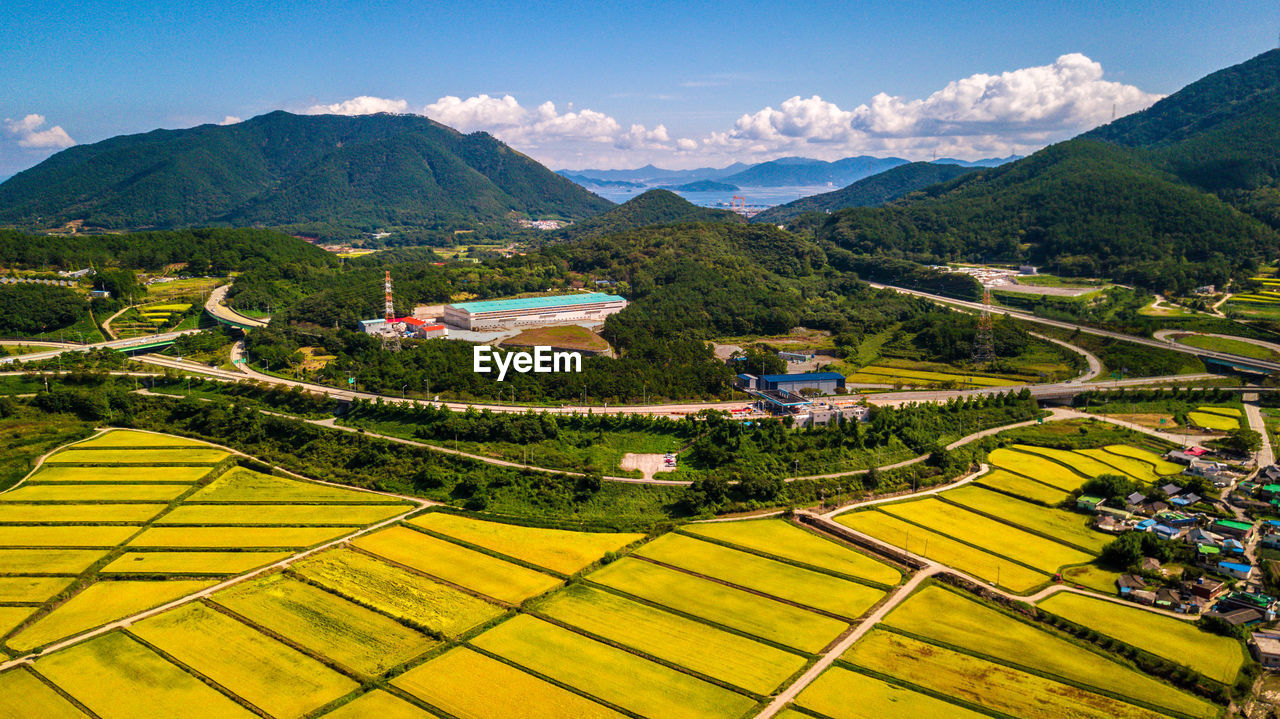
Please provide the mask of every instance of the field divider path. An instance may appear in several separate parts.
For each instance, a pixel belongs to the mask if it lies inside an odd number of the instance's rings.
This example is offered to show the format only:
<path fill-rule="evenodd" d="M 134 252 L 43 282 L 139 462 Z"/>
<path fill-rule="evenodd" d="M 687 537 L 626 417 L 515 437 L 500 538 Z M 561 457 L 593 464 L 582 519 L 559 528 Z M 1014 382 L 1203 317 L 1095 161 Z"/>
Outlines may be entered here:
<path fill-rule="evenodd" d="M 773 699 L 761 712 L 756 715 L 757 719 L 767 719 L 774 716 L 792 701 L 874 626 L 899 604 L 912 594 L 922 581 L 942 570 L 941 565 L 931 565 L 919 571 L 907 582 L 901 586 L 843 637 L 834 644 L 807 670 Z"/>

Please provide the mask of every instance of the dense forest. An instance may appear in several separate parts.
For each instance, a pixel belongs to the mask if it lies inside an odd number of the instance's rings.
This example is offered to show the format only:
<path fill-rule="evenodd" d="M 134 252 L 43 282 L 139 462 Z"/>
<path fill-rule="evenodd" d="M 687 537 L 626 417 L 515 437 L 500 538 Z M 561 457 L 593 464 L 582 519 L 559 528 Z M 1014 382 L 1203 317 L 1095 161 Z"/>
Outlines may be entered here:
<path fill-rule="evenodd" d="M 730 211 L 696 206 L 673 192 L 665 189 L 651 189 L 606 212 L 562 229 L 557 236 L 572 239 L 606 235 L 654 225 L 707 222 L 745 223 L 745 219 Z"/>
<path fill-rule="evenodd" d="M 857 181 L 839 190 L 810 196 L 772 207 L 756 215 L 750 221 L 754 223 L 786 223 L 806 212 L 827 213 L 850 207 L 866 207 L 880 205 L 902 197 L 931 185 L 947 181 L 981 168 L 942 163 L 915 162 L 890 169 Z"/>

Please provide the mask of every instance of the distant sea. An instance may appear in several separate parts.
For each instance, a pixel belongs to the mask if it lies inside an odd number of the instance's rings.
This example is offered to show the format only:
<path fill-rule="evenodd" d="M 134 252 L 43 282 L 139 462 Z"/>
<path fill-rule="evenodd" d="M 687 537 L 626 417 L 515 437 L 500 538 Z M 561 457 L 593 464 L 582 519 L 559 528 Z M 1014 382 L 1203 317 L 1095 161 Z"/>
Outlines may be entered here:
<path fill-rule="evenodd" d="M 690 192 L 676 191 L 676 193 L 693 204 L 705 207 L 728 208 L 734 195 L 745 197 L 747 205 L 759 208 L 768 207 L 793 201 L 800 198 L 841 189 L 833 185 L 815 185 L 813 186 L 796 186 L 751 188 L 745 187 L 733 192 Z M 623 203 L 651 188 L 591 188 L 594 193 L 616 203 Z"/>

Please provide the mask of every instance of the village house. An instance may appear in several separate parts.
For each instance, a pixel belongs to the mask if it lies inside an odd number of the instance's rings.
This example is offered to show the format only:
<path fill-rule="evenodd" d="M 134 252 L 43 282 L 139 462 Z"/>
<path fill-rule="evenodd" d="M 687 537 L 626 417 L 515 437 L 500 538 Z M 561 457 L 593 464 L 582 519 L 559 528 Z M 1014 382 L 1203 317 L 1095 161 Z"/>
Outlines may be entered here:
<path fill-rule="evenodd" d="M 1245 542 L 1249 541 L 1253 536 L 1255 529 L 1252 523 L 1234 520 L 1219 519 L 1210 526 L 1210 530 L 1216 533 L 1233 537 Z"/>
<path fill-rule="evenodd" d="M 1252 632 L 1249 642 L 1250 649 L 1256 659 L 1264 668 L 1271 669 L 1280 668 L 1280 632 L 1270 631 Z"/>

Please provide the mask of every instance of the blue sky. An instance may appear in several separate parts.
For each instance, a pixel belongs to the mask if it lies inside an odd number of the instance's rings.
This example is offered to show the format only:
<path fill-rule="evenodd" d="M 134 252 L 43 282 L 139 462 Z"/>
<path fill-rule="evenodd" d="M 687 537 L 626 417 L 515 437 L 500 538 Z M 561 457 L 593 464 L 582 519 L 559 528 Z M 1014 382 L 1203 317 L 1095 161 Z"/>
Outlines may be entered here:
<path fill-rule="evenodd" d="M 424 113 L 465 130 L 487 129 L 552 167 L 664 165 L 686 167 L 795 154 L 829 159 L 854 154 L 975 157 L 1029 151 L 1110 119 L 1113 104 L 1122 113 L 1135 110 L 1209 72 L 1244 60 L 1275 46 L 1280 14 L 1273 2 L 1163 2 L 1155 11 L 1138 2 L 827 3 L 573 2 L 547 3 L 283 2 L 39 2 L 7 0 L 0 30 L 0 177 L 25 168 L 63 147 L 120 134 L 247 118 L 270 110 L 360 112 L 383 110 Z"/>

